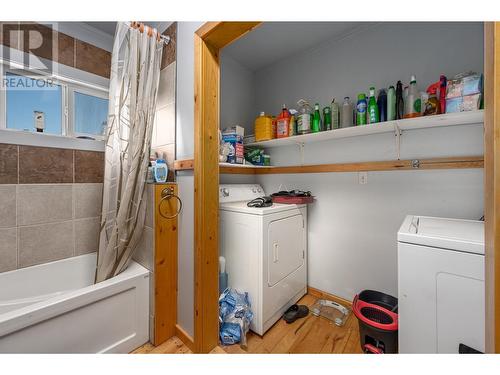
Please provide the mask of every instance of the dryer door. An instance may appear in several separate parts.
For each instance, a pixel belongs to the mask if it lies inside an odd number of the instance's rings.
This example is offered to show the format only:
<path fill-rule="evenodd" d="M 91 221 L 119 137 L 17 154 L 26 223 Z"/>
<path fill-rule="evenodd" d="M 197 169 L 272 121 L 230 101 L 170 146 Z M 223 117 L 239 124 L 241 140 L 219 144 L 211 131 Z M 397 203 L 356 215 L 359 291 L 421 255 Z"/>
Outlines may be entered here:
<path fill-rule="evenodd" d="M 292 273 L 304 264 L 305 251 L 304 246 L 304 224 L 302 214 L 293 216 L 273 221 L 269 225 L 268 231 L 269 231 L 267 251 L 268 251 L 268 286 L 271 287 L 275 285 L 287 276 Z"/>

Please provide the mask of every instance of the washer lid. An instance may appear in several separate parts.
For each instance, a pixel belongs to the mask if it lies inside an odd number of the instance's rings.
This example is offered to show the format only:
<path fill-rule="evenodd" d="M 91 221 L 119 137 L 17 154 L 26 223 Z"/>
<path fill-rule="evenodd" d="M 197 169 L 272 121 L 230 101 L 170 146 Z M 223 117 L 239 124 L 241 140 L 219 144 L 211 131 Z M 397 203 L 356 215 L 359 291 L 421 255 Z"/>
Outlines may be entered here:
<path fill-rule="evenodd" d="M 281 204 L 273 203 L 273 205 L 269 207 L 248 207 L 247 205 L 248 201 L 241 201 L 237 202 L 220 203 L 220 210 L 238 212 L 249 214 L 258 215 L 262 215 L 298 209 L 298 207 L 302 207 L 305 205 L 289 204 Z"/>
<path fill-rule="evenodd" d="M 441 218 L 409 215 L 405 219 L 398 233 L 398 241 L 413 244 L 473 253 L 484 254 L 484 222 L 479 221 Z"/>

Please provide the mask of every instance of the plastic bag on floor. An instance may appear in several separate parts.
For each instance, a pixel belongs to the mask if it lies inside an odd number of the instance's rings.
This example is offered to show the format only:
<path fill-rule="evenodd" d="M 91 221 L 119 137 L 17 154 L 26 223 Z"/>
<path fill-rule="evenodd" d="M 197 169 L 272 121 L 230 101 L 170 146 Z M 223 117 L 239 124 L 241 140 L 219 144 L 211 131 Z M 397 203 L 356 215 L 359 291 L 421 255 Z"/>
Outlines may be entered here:
<path fill-rule="evenodd" d="M 248 292 L 240 293 L 236 290 L 228 287 L 221 295 L 219 301 L 220 341 L 225 345 L 229 345 L 239 343 L 243 346 L 246 346 L 246 337 L 253 315 L 248 297 Z"/>

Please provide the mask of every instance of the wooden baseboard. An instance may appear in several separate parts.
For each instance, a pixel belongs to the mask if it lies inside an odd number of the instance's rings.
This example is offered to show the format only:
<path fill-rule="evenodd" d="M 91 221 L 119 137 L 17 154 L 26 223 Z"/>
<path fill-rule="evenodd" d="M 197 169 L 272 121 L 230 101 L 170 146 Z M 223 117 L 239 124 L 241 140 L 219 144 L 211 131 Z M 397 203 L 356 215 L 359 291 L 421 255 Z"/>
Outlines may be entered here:
<path fill-rule="evenodd" d="M 326 292 L 320 290 L 309 286 L 307 287 L 308 293 L 308 294 L 319 299 L 327 299 L 341 304 L 347 307 L 351 308 L 352 306 L 352 301 L 347 300 L 345 299 Z"/>
<path fill-rule="evenodd" d="M 194 351 L 194 341 L 192 337 L 180 326 L 177 323 L 175 327 L 176 336 L 192 351 Z"/>

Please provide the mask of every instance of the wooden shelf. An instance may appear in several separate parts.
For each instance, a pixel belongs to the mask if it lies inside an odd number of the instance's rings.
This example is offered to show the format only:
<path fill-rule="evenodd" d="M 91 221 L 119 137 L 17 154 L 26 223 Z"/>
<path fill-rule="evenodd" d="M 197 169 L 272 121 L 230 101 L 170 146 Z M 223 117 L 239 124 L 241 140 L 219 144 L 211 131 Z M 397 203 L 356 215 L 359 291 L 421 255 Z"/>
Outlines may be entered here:
<path fill-rule="evenodd" d="M 280 147 L 284 146 L 301 144 L 324 141 L 335 139 L 362 136 L 375 134 L 397 132 L 398 129 L 402 131 L 441 127 L 478 124 L 482 126 L 484 119 L 484 110 L 467 112 L 453 113 L 440 115 L 420 117 L 415 118 L 391 121 L 361 126 L 355 126 L 316 133 L 312 133 L 308 134 L 245 144 L 245 146 L 256 146 L 266 148 Z"/>

